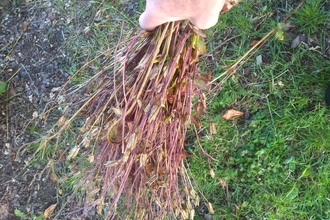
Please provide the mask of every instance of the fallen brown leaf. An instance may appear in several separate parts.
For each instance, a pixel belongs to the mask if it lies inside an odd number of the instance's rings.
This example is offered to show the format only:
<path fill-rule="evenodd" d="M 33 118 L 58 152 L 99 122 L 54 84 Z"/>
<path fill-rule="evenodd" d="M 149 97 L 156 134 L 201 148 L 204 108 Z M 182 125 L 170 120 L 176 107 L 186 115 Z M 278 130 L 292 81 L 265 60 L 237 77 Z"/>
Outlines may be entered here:
<path fill-rule="evenodd" d="M 97 212 L 98 214 L 102 214 L 102 212 L 104 204 L 104 199 L 102 196 L 101 200 L 100 200 L 98 205 L 97 206 Z"/>
<path fill-rule="evenodd" d="M 211 136 L 212 135 L 217 133 L 215 123 L 211 121 L 210 121 L 209 125 L 210 129 L 209 127 L 210 131 Z"/>
<path fill-rule="evenodd" d="M 30 22 L 27 22 L 23 24 L 23 30 L 24 32 L 27 31 L 28 28 L 30 24 Z"/>
<path fill-rule="evenodd" d="M 225 3 L 224 7 L 222 8 L 221 13 L 227 12 L 229 10 L 240 2 L 242 0 L 227 0 Z"/>
<path fill-rule="evenodd" d="M 244 115 L 244 113 L 240 111 L 232 109 L 228 109 L 230 110 L 227 110 L 223 116 L 221 117 L 228 121 L 233 120 L 236 118 L 240 117 Z"/>
<path fill-rule="evenodd" d="M 214 214 L 214 210 L 212 205 L 209 201 L 207 204 L 208 209 L 210 214 Z"/>
<path fill-rule="evenodd" d="M 214 171 L 211 167 L 209 170 L 209 172 L 210 174 L 213 179 L 214 179 L 215 175 Z"/>
<path fill-rule="evenodd" d="M 0 203 L 0 220 L 3 220 L 8 219 L 9 215 L 9 207 L 8 203 Z"/>
<path fill-rule="evenodd" d="M 220 177 L 219 180 L 220 185 L 224 188 L 225 186 L 226 188 L 227 184 L 225 180 Z"/>
<path fill-rule="evenodd" d="M 54 183 L 57 181 L 57 177 L 55 173 L 52 173 L 51 176 L 52 183 L 53 181 Z"/>
<path fill-rule="evenodd" d="M 253 40 L 250 44 L 251 47 L 255 46 L 258 42 L 259 43 L 260 40 Z"/>
<path fill-rule="evenodd" d="M 45 219 L 50 217 L 53 213 L 57 205 L 58 204 L 54 204 L 50 206 L 44 211 L 44 217 Z"/>

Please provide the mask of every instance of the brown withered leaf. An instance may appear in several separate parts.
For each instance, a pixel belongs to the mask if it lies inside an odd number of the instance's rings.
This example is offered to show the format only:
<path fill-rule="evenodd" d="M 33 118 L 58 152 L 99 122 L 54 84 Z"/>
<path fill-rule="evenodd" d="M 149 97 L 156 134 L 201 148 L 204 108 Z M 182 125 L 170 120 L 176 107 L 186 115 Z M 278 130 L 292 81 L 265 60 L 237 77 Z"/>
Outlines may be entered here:
<path fill-rule="evenodd" d="M 214 210 L 212 205 L 209 201 L 207 204 L 208 209 L 210 214 L 214 214 Z"/>
<path fill-rule="evenodd" d="M 66 121 L 66 117 L 65 116 L 61 116 L 59 120 L 58 119 L 58 123 L 61 127 L 62 126 L 64 125 Z"/>
<path fill-rule="evenodd" d="M 202 79 L 196 79 L 193 81 L 194 85 L 196 85 L 199 89 L 204 90 L 208 90 L 209 87 L 208 86 L 207 82 Z"/>
<path fill-rule="evenodd" d="M 229 111 L 228 109 L 222 117 L 223 118 L 228 121 L 234 120 L 236 118 L 243 116 L 244 114 L 243 112 L 233 109 L 229 109 Z"/>
<path fill-rule="evenodd" d="M 9 215 L 9 204 L 7 203 L 0 203 L 0 215 L 1 215 L 0 219 L 8 219 Z"/>
<path fill-rule="evenodd" d="M 192 124 L 193 124 L 198 127 L 201 126 L 201 122 L 199 118 L 194 115 L 193 116 L 192 114 L 191 119 Z"/>
<path fill-rule="evenodd" d="M 220 177 L 219 180 L 220 185 L 224 188 L 225 186 L 226 188 L 227 184 L 225 180 Z"/>
<path fill-rule="evenodd" d="M 51 177 L 50 177 L 53 183 L 54 181 L 54 184 L 57 180 L 57 177 L 55 173 L 52 172 L 51 175 Z"/>
<path fill-rule="evenodd" d="M 64 161 L 66 160 L 65 152 L 62 150 L 58 150 L 58 152 L 59 160 Z"/>
<path fill-rule="evenodd" d="M 259 43 L 260 40 L 253 40 L 250 44 L 251 47 L 255 46 L 258 42 Z"/>
<path fill-rule="evenodd" d="M 200 74 L 202 80 L 206 82 L 210 82 L 212 79 L 212 71 L 210 70 L 208 70 L 207 74 Z"/>
<path fill-rule="evenodd" d="M 98 214 L 102 214 L 104 203 L 104 197 L 103 197 L 99 200 L 99 204 L 97 206 L 97 212 Z"/>
<path fill-rule="evenodd" d="M 227 12 L 229 10 L 240 2 L 242 0 L 227 0 L 225 3 L 224 7 L 222 8 L 221 13 Z"/>
<path fill-rule="evenodd" d="M 217 133 L 215 123 L 211 121 L 209 123 L 210 134 L 212 135 Z"/>
<path fill-rule="evenodd" d="M 49 206 L 44 212 L 44 218 L 46 219 L 50 217 L 53 213 L 57 205 L 58 204 L 53 204 Z"/>
<path fill-rule="evenodd" d="M 75 147 L 71 149 L 67 158 L 67 160 L 70 160 L 76 157 L 78 154 L 80 150 L 80 147 L 79 146 L 75 146 Z"/>
<path fill-rule="evenodd" d="M 197 102 L 196 111 L 196 117 L 199 119 L 202 115 L 205 109 L 204 103 L 200 102 L 198 104 Z"/>
<path fill-rule="evenodd" d="M 30 24 L 30 22 L 27 22 L 23 24 L 23 31 L 26 32 Z"/>
<path fill-rule="evenodd" d="M 213 179 L 214 179 L 215 175 L 214 171 L 211 167 L 209 170 L 209 172 L 210 174 Z"/>

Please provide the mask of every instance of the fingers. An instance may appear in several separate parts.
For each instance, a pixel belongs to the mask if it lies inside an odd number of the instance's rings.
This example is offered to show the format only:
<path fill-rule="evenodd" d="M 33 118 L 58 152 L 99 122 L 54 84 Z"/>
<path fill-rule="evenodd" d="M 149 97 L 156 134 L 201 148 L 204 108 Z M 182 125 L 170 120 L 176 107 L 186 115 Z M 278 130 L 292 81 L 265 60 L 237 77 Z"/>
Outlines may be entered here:
<path fill-rule="evenodd" d="M 142 13 L 139 19 L 140 26 L 144 29 L 150 31 L 162 24 L 168 22 L 182 20 L 188 20 L 199 28 L 202 29 L 207 29 L 213 26 L 217 23 L 220 12 L 226 0 L 207 0 L 207 3 L 203 0 L 147 0 L 146 11 Z"/>
<path fill-rule="evenodd" d="M 182 20 L 181 18 L 177 18 L 165 19 L 154 18 L 146 13 L 148 12 L 143 12 L 140 17 L 139 19 L 139 23 L 142 29 L 149 31 L 151 31 L 161 24 L 172 21 Z M 215 14 L 206 18 L 207 17 L 198 17 L 189 19 L 191 23 L 201 29 L 207 29 L 215 25 L 218 21 L 219 14 Z"/>
<path fill-rule="evenodd" d="M 167 22 L 182 20 L 186 19 L 185 18 L 177 17 L 166 16 L 161 14 L 161 13 L 156 14 L 151 12 L 147 10 L 148 11 L 143 12 L 140 17 L 139 19 L 139 23 L 142 29 L 149 31 L 151 31 L 157 27 L 158 26 Z"/>
<path fill-rule="evenodd" d="M 220 13 L 213 13 L 215 14 L 205 16 L 201 16 L 189 19 L 191 23 L 192 23 L 196 26 L 201 29 L 207 29 L 213 26 L 218 22 L 219 14 Z"/>

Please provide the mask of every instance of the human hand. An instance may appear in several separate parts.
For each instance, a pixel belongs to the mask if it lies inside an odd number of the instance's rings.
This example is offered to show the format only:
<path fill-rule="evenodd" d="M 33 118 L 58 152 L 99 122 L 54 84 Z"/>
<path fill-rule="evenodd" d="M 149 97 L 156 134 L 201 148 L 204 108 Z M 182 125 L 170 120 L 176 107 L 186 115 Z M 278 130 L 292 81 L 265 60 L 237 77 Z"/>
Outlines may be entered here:
<path fill-rule="evenodd" d="M 184 20 L 188 20 L 196 26 L 201 29 L 205 29 L 209 28 L 213 26 L 217 23 L 219 15 L 226 1 L 227 0 L 146 0 L 146 10 L 141 15 L 139 21 L 142 28 L 149 31 L 164 23 L 173 21 Z"/>

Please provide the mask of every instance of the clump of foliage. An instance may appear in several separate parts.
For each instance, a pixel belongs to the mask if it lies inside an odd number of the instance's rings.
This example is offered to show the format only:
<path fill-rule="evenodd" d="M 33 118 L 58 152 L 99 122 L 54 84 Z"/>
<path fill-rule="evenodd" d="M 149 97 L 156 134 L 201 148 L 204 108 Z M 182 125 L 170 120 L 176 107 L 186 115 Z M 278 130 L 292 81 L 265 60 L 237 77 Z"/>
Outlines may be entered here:
<path fill-rule="evenodd" d="M 314 33 L 324 26 L 324 27 L 328 24 L 329 20 L 330 17 L 328 16 L 327 15 L 323 5 L 324 5 L 323 1 L 317 0 L 315 1 L 307 1 L 303 8 L 301 10 L 297 11 L 297 15 L 295 21 L 295 22 L 301 29 L 309 34 L 313 34 Z"/>

